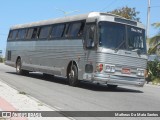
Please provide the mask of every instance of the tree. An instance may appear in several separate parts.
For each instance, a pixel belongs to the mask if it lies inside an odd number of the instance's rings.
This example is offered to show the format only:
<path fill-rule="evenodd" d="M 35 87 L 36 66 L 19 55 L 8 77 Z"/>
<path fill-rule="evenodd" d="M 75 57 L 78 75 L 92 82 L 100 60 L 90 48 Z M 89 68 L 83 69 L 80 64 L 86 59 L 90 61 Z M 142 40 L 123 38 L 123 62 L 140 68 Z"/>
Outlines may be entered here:
<path fill-rule="evenodd" d="M 110 13 L 115 14 L 123 17 L 129 19 L 134 20 L 140 22 L 140 18 L 136 16 L 141 12 L 136 11 L 136 9 L 134 8 L 130 8 L 127 6 L 126 6 L 118 9 L 116 9 L 110 12 L 107 13 Z"/>
<path fill-rule="evenodd" d="M 148 54 L 155 54 L 157 52 L 157 55 L 158 53 L 160 56 L 160 53 L 159 53 L 157 51 L 160 50 L 160 27 L 160 23 L 153 23 L 155 24 L 151 24 L 156 28 L 159 29 L 159 31 L 156 35 L 149 39 L 149 45 L 151 46 L 148 51 Z"/>

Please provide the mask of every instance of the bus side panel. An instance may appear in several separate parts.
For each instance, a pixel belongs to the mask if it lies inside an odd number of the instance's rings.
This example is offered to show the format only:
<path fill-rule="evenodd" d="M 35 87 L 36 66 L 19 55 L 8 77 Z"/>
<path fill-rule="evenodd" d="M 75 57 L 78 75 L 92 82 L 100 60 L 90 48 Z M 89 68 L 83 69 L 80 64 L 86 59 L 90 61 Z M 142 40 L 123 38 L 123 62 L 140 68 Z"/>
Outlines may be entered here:
<path fill-rule="evenodd" d="M 79 76 L 82 76 L 83 63 L 84 59 L 84 52 L 82 44 L 82 40 L 47 40 L 41 41 L 43 40 L 39 41 L 22 41 L 12 42 L 8 42 L 7 50 L 13 51 L 12 52 L 12 62 L 16 63 L 17 57 L 20 56 L 22 61 L 22 69 L 28 70 L 31 71 L 37 71 L 46 73 L 51 74 L 60 75 L 64 77 L 66 76 L 66 70 L 70 61 L 74 60 L 77 64 L 79 72 Z"/>

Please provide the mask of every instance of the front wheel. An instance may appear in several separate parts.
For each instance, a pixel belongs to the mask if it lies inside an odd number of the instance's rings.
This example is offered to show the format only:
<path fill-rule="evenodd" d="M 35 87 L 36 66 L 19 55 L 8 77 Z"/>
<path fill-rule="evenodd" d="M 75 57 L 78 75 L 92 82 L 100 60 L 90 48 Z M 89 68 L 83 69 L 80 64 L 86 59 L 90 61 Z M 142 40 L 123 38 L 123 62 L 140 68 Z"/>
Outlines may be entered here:
<path fill-rule="evenodd" d="M 26 70 L 22 70 L 21 68 L 22 66 L 21 59 L 18 59 L 16 65 L 16 73 L 20 75 L 28 75 L 29 73 L 30 72 Z"/>
<path fill-rule="evenodd" d="M 79 82 L 78 79 L 78 71 L 76 66 L 74 65 L 72 65 L 69 71 L 67 76 L 68 78 L 69 85 L 73 86 L 77 86 Z"/>

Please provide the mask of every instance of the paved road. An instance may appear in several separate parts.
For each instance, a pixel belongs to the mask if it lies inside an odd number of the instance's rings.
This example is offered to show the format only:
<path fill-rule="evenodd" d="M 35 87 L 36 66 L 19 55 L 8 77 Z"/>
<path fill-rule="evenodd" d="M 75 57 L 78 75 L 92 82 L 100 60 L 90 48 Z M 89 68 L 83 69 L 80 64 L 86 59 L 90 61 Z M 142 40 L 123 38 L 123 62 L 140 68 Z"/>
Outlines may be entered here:
<path fill-rule="evenodd" d="M 30 95 L 36 98 L 53 107 L 55 107 L 61 110 L 66 111 L 64 110 L 71 111 L 91 111 L 95 110 L 100 111 L 141 111 L 160 111 L 160 87 L 147 85 L 142 88 L 136 87 L 129 87 L 123 86 L 119 87 L 115 90 L 109 90 L 107 87 L 95 85 L 91 84 L 81 83 L 80 87 L 72 87 L 68 85 L 64 79 L 56 77 L 55 78 L 49 77 L 51 78 L 45 78 L 41 75 L 43 74 L 36 73 L 32 73 L 28 76 L 21 76 L 16 74 L 15 72 L 15 68 L 10 67 L 3 64 L 0 64 L 0 79 L 1 79 L 10 85 L 13 86 L 19 90 L 25 92 Z M 84 119 L 88 120 L 88 118 L 75 118 L 80 120 Z M 94 119 L 107 119 L 105 118 L 91 118 Z M 145 120 L 147 118 L 137 118 L 140 120 L 144 119 Z M 121 120 L 127 119 L 131 119 L 129 118 L 122 118 Z M 134 119 L 138 119 L 136 118 L 131 118 Z M 156 118 L 151 118 L 154 119 L 158 119 Z M 151 119 L 150 117 L 149 120 Z"/>

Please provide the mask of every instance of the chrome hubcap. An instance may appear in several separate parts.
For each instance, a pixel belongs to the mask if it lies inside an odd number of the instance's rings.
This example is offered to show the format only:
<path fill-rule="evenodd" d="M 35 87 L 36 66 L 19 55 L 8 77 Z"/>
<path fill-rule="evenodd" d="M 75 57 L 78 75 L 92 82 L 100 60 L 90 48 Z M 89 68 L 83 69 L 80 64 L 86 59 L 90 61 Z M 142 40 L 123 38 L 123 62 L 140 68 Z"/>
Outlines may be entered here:
<path fill-rule="evenodd" d="M 17 72 L 21 71 L 20 70 L 20 63 L 18 61 L 17 66 Z"/>
<path fill-rule="evenodd" d="M 72 80 L 74 77 L 74 71 L 72 69 L 71 72 L 70 71 L 69 75 Z"/>

